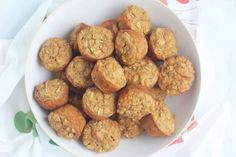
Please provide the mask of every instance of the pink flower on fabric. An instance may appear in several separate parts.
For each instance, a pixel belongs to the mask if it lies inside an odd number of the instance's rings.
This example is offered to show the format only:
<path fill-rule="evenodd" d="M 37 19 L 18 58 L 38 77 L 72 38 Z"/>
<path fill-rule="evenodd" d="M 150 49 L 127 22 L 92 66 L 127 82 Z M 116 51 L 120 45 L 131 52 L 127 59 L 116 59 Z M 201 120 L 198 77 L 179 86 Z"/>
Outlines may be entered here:
<path fill-rule="evenodd" d="M 186 4 L 189 3 L 189 0 L 177 0 L 178 2 L 182 4 Z M 168 0 L 160 0 L 163 4 L 168 5 Z"/>
<path fill-rule="evenodd" d="M 183 4 L 185 4 L 189 3 L 189 0 L 176 0 L 179 2 Z"/>
<path fill-rule="evenodd" d="M 178 138 L 172 142 L 169 146 L 180 143 L 183 143 L 184 141 L 182 137 L 180 137 Z"/>
<path fill-rule="evenodd" d="M 194 116 L 193 116 L 190 123 L 187 128 L 180 136 L 181 137 L 179 137 L 172 142 L 169 146 L 180 143 L 183 143 L 184 141 L 182 137 L 183 135 L 184 134 L 188 131 L 192 131 L 198 124 L 198 122 L 196 121 Z"/>

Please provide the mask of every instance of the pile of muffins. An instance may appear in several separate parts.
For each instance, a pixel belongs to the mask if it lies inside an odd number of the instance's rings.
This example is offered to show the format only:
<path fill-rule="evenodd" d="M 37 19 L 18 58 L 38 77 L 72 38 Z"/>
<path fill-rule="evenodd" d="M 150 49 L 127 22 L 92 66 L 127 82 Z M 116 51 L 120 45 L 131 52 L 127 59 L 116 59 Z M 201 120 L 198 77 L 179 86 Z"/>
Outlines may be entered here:
<path fill-rule="evenodd" d="M 151 32 L 151 23 L 150 18 L 145 10 L 137 6 L 132 5 L 125 9 L 117 20 L 108 20 L 103 22 L 97 26 L 92 26 L 82 23 L 78 24 L 71 33 L 69 43 L 66 39 L 60 38 L 52 38 L 45 41 L 41 47 L 39 54 L 39 59 L 42 66 L 46 69 L 54 74 L 55 78 L 46 81 L 36 86 L 34 92 L 34 98 L 43 109 L 50 111 L 48 118 L 49 124 L 55 131 L 57 135 L 65 138 L 77 140 L 82 139 L 82 143 L 89 149 L 98 152 L 106 152 L 115 149 L 119 144 L 121 137 L 128 138 L 135 138 L 141 135 L 144 130 L 149 135 L 155 137 L 169 136 L 175 132 L 175 116 L 164 102 L 167 95 L 179 95 L 189 90 L 191 87 L 195 77 L 194 70 L 190 61 L 185 57 L 177 55 L 177 47 L 174 33 L 168 28 L 156 27 Z"/>

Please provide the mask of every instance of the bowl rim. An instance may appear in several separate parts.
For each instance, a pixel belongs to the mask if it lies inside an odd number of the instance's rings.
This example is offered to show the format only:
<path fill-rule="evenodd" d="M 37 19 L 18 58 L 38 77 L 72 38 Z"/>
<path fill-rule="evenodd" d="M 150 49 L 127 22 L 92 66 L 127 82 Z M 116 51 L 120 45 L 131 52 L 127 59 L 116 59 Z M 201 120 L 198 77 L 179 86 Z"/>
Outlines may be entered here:
<path fill-rule="evenodd" d="M 193 110 L 186 123 L 184 127 L 181 129 L 180 130 L 178 134 L 176 134 L 175 138 L 168 143 L 163 146 L 163 147 L 159 149 L 155 152 L 150 153 L 148 156 L 152 156 L 152 155 L 156 154 L 165 148 L 169 146 L 178 138 L 181 137 L 182 133 L 186 130 L 193 116 L 197 106 L 199 102 L 200 94 L 202 90 L 202 81 L 201 72 L 202 67 L 201 61 L 199 56 L 199 52 L 197 48 L 196 44 L 193 39 L 193 38 L 188 30 L 184 24 L 179 17 L 175 14 L 173 10 L 172 10 L 160 1 L 158 0 L 151 0 L 159 4 L 170 12 L 177 20 L 187 33 L 190 38 L 193 45 L 194 51 L 195 49 L 197 59 L 199 64 L 198 67 L 199 72 L 198 75 L 198 81 L 199 83 L 198 92 L 196 96 L 196 100 Z M 73 1 L 78 1 L 76 0 L 72 0 L 68 1 L 65 1 L 63 2 L 52 11 L 49 15 L 45 15 L 46 18 L 44 19 L 39 27 L 32 40 L 28 52 L 26 60 L 24 76 L 28 76 L 26 75 L 27 71 L 27 65 L 28 61 L 30 58 L 30 52 L 32 49 L 32 42 L 33 44 L 35 40 L 39 33 L 39 31 L 42 27 L 43 24 L 48 18 L 49 17 L 56 13 L 68 3 L 73 3 Z M 26 82 L 24 86 L 25 87 L 26 93 L 27 98 L 29 106 L 33 114 L 33 115 L 37 115 L 33 109 L 32 111 L 32 102 L 30 99 L 31 96 L 32 98 L 32 93 L 29 93 L 27 89 L 28 89 L 28 86 Z M 55 140 L 51 138 L 50 134 L 47 129 L 43 126 L 39 124 L 38 119 L 39 118 L 35 117 L 36 120 L 38 125 L 47 136 L 54 141 Z M 79 156 L 73 152 L 72 152 L 66 148 L 65 148 L 58 143 L 57 144 L 58 146 L 67 152 L 76 156 L 81 157 L 83 156 Z M 24 81 L 27 82 L 28 78 L 29 77 L 24 77 Z"/>

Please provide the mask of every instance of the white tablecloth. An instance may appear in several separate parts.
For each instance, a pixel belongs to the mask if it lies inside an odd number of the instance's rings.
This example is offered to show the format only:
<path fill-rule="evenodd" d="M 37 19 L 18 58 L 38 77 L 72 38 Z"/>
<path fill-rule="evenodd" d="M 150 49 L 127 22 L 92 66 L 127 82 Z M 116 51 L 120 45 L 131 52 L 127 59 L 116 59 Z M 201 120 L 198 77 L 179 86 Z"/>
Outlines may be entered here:
<path fill-rule="evenodd" d="M 166 148 L 152 156 L 157 156 L 170 157 L 168 156 L 193 157 L 205 156 L 212 157 L 229 157 L 236 156 L 236 127 L 235 123 L 236 117 L 235 113 L 236 95 L 236 73 L 232 70 L 236 65 L 236 55 L 234 52 L 236 49 L 236 0 L 161 0 L 174 10 L 187 26 L 198 46 L 202 67 L 202 90 L 197 108 L 195 114 L 195 118 L 198 125 L 191 131 L 186 131 L 182 138 L 182 142 L 176 144 Z M 52 1 L 40 0 L 9 0 L 0 2 L 0 90 L 0 157 L 15 157 L 22 156 L 26 157 L 39 156 L 50 156 L 67 157 L 72 156 L 54 144 L 41 130 L 37 124 L 27 133 L 22 133 L 16 125 L 15 116 L 20 116 L 32 118 L 26 98 L 25 94 L 23 77 L 24 69 L 24 63 L 29 44 L 42 21 L 45 15 L 48 15 L 57 6 L 65 0 L 56 0 Z"/>

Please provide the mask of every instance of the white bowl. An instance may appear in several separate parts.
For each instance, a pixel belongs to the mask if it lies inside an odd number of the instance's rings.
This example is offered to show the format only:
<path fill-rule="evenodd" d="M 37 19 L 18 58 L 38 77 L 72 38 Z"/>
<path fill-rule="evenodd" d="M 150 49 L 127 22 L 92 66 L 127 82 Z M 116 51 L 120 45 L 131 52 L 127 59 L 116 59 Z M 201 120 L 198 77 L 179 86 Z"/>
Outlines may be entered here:
<path fill-rule="evenodd" d="M 173 12 L 157 1 L 153 0 L 104 0 L 100 1 L 96 0 L 74 0 L 66 2 L 57 9 L 49 16 L 45 20 L 32 42 L 26 65 L 25 80 L 26 90 L 29 103 L 33 113 L 35 116 L 40 127 L 44 130 L 47 135 L 61 147 L 79 157 L 124 157 L 129 157 L 133 156 L 138 157 L 147 157 L 171 143 L 184 129 L 191 118 L 197 103 L 200 89 L 200 64 L 198 54 L 193 41 L 185 27 Z M 190 91 L 177 97 L 168 97 L 166 102 L 170 107 L 171 109 L 176 115 L 177 124 L 176 131 L 172 136 L 163 138 L 152 138 L 146 135 L 142 135 L 141 137 L 131 140 L 126 140 L 128 139 L 121 140 L 120 145 L 113 151 L 106 153 L 96 153 L 87 149 L 78 141 L 67 140 L 63 138 L 58 137 L 48 124 L 47 118 L 48 112 L 44 111 L 36 102 L 33 97 L 33 92 L 35 85 L 43 82 L 51 77 L 51 73 L 45 70 L 38 62 L 38 52 L 42 43 L 49 38 L 54 37 L 68 37 L 68 35 L 75 25 L 80 22 L 84 22 L 92 25 L 96 25 L 107 19 L 117 18 L 126 7 L 131 4 L 135 4 L 141 6 L 147 11 L 151 18 L 152 26 L 162 26 L 171 28 L 176 35 L 179 54 L 188 57 L 192 62 L 196 72 L 196 78 Z"/>

